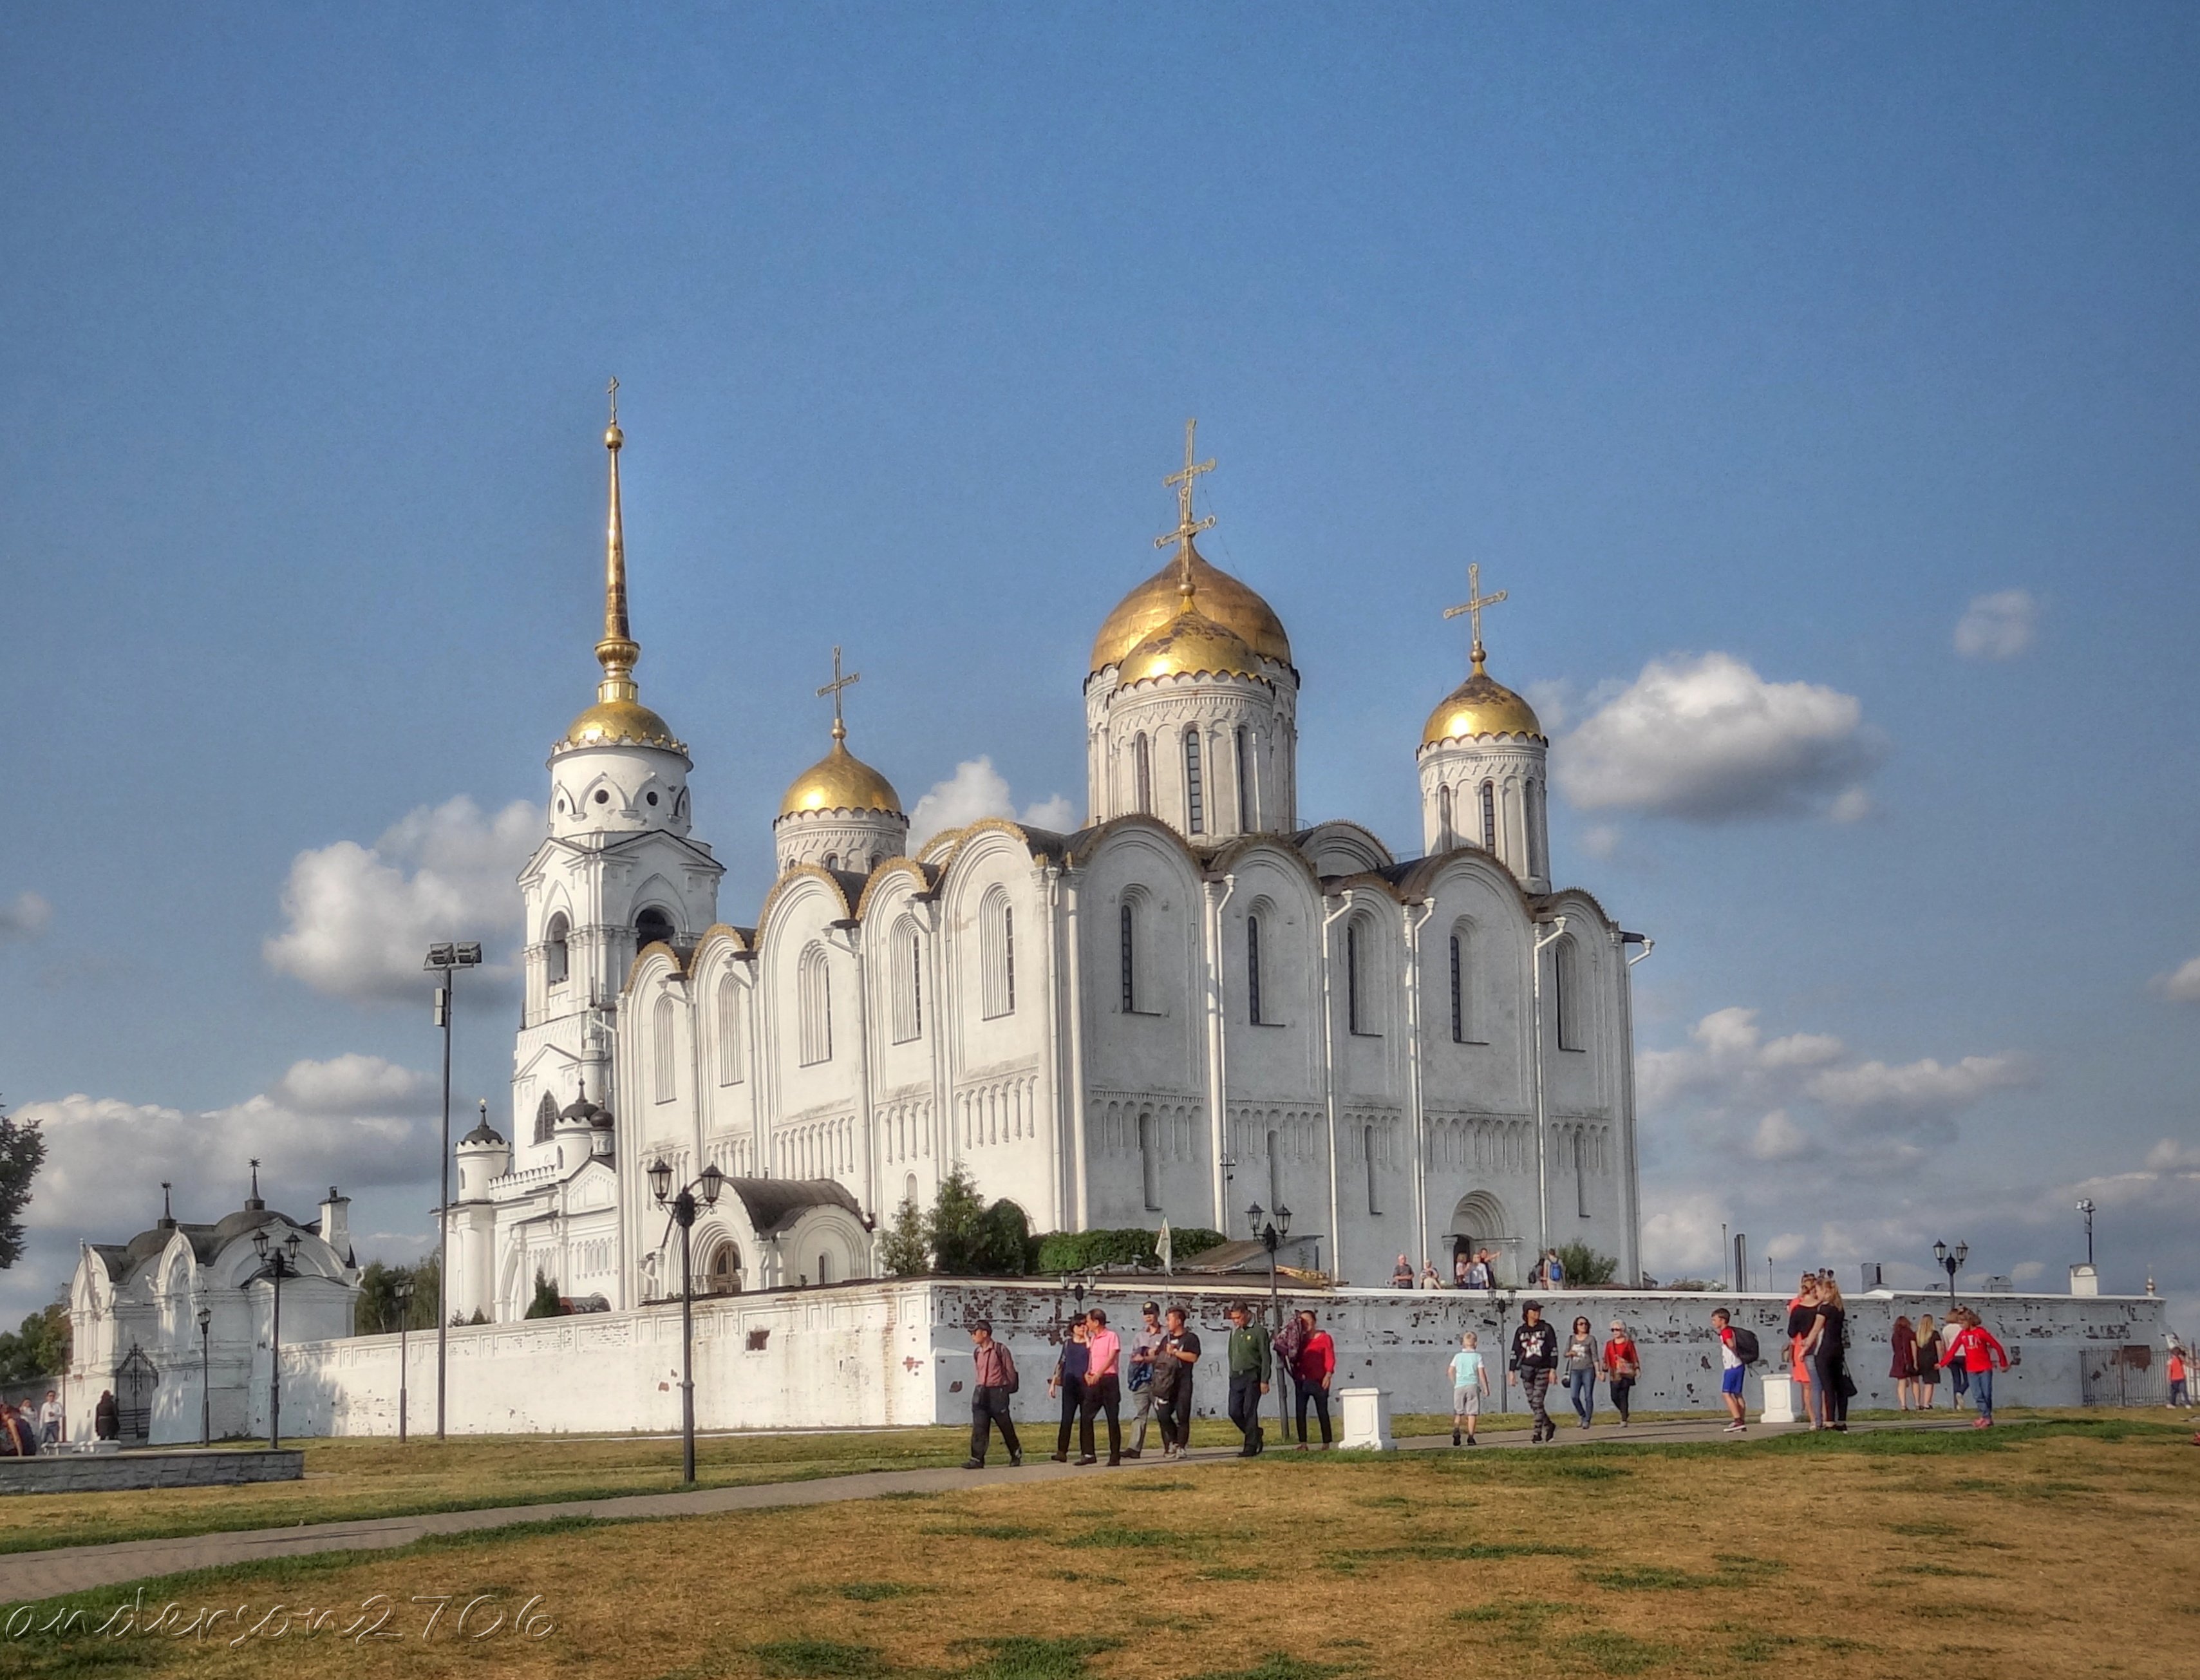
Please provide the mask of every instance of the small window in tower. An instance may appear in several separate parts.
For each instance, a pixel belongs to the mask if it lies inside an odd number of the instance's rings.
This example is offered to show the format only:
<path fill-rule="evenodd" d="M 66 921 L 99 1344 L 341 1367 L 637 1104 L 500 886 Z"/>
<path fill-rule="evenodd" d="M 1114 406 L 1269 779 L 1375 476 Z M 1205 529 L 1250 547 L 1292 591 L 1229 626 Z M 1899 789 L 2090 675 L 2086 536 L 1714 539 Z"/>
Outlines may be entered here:
<path fill-rule="evenodd" d="M 1204 799 L 1199 735 L 1196 729 L 1187 729 L 1184 735 L 1186 795 L 1187 833 L 1198 835 L 1204 832 Z"/>
<path fill-rule="evenodd" d="M 658 803 L 658 794 L 653 790 L 646 794 L 646 803 L 652 807 L 656 806 Z"/>
<path fill-rule="evenodd" d="M 1253 812 L 1251 757 L 1249 731 L 1242 726 L 1235 730 L 1234 740 L 1238 827 L 1241 832 L 1252 832 L 1254 828 Z"/>
<path fill-rule="evenodd" d="M 594 795 L 594 803 L 600 805 L 607 805 L 610 800 L 610 795 L 607 790 L 599 788 Z"/>
<path fill-rule="evenodd" d="M 553 915 L 545 932 L 545 963 L 546 984 L 553 986 L 562 985 L 567 980 L 570 970 L 569 922 L 563 911 Z"/>
<path fill-rule="evenodd" d="M 1150 814 L 1152 810 L 1150 751 L 1148 737 L 1142 733 L 1133 738 L 1132 747 L 1135 809 L 1139 814 Z"/>
<path fill-rule="evenodd" d="M 829 870 L 837 869 L 840 862 L 838 854 L 828 852 L 823 858 L 822 866 Z"/>
<path fill-rule="evenodd" d="M 1439 787 L 1438 800 L 1438 834 L 1436 846 L 1437 851 L 1448 851 L 1454 846 L 1454 805 L 1453 790 L 1448 783 Z"/>
<path fill-rule="evenodd" d="M 1497 850 L 1497 828 L 1495 797 L 1494 782 L 1486 780 L 1481 786 L 1479 795 L 1483 849 L 1495 855 Z"/>
<path fill-rule="evenodd" d="M 675 937 L 674 924 L 666 911 L 656 906 L 648 906 L 641 910 L 636 917 L 635 930 L 637 950 L 644 949 L 654 943 L 671 944 Z"/>
<path fill-rule="evenodd" d="M 559 1111 L 554 1096 L 545 1092 L 536 1109 L 533 1141 L 537 1144 L 552 1142 Z"/>

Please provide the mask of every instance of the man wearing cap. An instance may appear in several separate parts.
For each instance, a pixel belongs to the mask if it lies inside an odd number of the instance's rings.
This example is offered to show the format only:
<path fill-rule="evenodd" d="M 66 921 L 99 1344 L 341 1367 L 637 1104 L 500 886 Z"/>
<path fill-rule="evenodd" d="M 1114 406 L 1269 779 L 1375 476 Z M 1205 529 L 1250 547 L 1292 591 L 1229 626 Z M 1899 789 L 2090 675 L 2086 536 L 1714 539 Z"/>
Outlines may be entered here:
<path fill-rule="evenodd" d="M 1558 1337 L 1554 1327 L 1542 1320 L 1542 1303 L 1530 1300 L 1523 1305 L 1524 1321 L 1512 1334 L 1507 1381 L 1521 1386 L 1531 1415 L 1531 1445 L 1555 1437 L 1556 1428 L 1547 1410 L 1548 1389 L 1558 1363 Z"/>

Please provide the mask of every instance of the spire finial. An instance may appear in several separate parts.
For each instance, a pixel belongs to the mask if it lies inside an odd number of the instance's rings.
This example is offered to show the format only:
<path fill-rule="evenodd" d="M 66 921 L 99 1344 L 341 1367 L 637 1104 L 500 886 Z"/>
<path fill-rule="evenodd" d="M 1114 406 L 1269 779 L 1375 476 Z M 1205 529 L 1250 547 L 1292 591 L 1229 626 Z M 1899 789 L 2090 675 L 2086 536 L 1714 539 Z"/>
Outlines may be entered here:
<path fill-rule="evenodd" d="M 836 743 L 843 741 L 846 734 L 842 712 L 841 692 L 861 681 L 861 672 L 842 675 L 842 649 L 838 644 L 833 647 L 834 680 L 816 690 L 819 697 L 832 696 L 834 711 L 832 735 Z"/>
<path fill-rule="evenodd" d="M 617 381 L 614 376 L 608 383 L 609 421 L 603 438 L 609 456 L 606 601 L 603 636 L 594 650 L 605 673 L 598 689 L 600 700 L 632 700 L 637 693 L 632 673 L 641 649 L 631 637 L 629 621 L 618 459 L 624 438 L 617 419 Z"/>
<path fill-rule="evenodd" d="M 1214 526 L 1216 518 L 1212 514 L 1196 521 L 1192 516 L 1193 490 L 1197 477 L 1214 470 L 1216 463 L 1212 458 L 1202 464 L 1196 461 L 1196 417 L 1185 422 L 1185 465 L 1180 472 L 1165 477 L 1164 485 L 1178 491 L 1179 521 L 1177 528 L 1154 539 L 1156 548 L 1166 548 L 1173 542 L 1178 545 L 1180 577 L 1179 591 L 1188 609 L 1195 589 L 1191 567 L 1193 536 Z"/>
<path fill-rule="evenodd" d="M 172 1181 L 163 1180 L 161 1185 L 163 1193 L 163 1212 L 161 1223 L 163 1227 L 173 1226 L 175 1222 L 173 1215 L 170 1193 L 172 1189 Z"/>
<path fill-rule="evenodd" d="M 1444 609 L 1443 617 L 1448 620 L 1464 613 L 1469 615 L 1472 635 L 1471 650 L 1472 670 L 1473 674 L 1484 675 L 1485 652 L 1481 632 L 1481 614 L 1483 608 L 1507 600 L 1508 592 L 1501 589 L 1486 596 L 1480 594 L 1478 563 L 1469 563 L 1470 598 L 1466 602 Z"/>
<path fill-rule="evenodd" d="M 251 1171 L 250 1191 L 246 1205 L 247 1210 L 259 1210 L 264 1209 L 265 1203 L 261 1197 L 257 1179 L 257 1169 L 260 1163 L 259 1158 L 250 1158 L 249 1164 Z"/>

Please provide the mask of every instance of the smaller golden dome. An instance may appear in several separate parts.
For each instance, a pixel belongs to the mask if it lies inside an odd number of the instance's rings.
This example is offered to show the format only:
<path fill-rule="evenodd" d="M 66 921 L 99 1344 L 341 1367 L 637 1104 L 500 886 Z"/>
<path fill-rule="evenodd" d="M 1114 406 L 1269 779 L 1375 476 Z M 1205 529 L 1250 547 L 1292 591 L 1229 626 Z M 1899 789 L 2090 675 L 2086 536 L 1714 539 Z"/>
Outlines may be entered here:
<path fill-rule="evenodd" d="M 1261 660 L 1246 641 L 1231 629 L 1206 617 L 1187 602 L 1172 620 L 1138 642 L 1120 660 L 1117 682 L 1123 686 L 1167 676 L 1193 674 L 1261 677 Z"/>
<path fill-rule="evenodd" d="M 796 779 L 783 799 L 780 815 L 785 817 L 805 812 L 834 811 L 872 811 L 902 814 L 897 791 L 883 776 L 851 754 L 837 737 L 829 753 Z"/>
<path fill-rule="evenodd" d="M 1286 666 L 1291 663 L 1290 646 L 1282 623 L 1267 603 L 1242 582 L 1208 563 L 1193 547 L 1189 553 L 1189 571 L 1199 597 L 1215 623 L 1239 636 L 1256 654 Z M 1103 625 L 1093 645 L 1090 668 L 1096 671 L 1126 660 L 1133 647 L 1167 628 L 1181 610 L 1180 592 L 1185 572 L 1185 560 L 1176 557 L 1123 597 Z"/>
<path fill-rule="evenodd" d="M 1539 720 L 1525 700 L 1489 677 L 1477 659 L 1471 676 L 1442 702 L 1429 718 L 1423 737 L 1424 746 L 1454 739 L 1513 735 L 1544 740 Z"/>
<path fill-rule="evenodd" d="M 589 707 L 575 718 L 553 751 L 611 745 L 639 745 L 684 752 L 684 746 L 674 737 L 662 717 L 633 700 L 602 700 Z"/>

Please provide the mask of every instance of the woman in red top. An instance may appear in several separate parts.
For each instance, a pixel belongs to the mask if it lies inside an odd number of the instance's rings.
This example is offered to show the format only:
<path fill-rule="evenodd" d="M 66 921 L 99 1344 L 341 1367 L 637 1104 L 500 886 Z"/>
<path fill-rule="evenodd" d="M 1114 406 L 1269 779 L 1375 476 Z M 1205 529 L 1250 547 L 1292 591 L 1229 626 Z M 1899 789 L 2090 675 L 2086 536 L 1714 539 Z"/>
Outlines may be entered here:
<path fill-rule="evenodd" d="M 1640 1373 L 1639 1353 L 1623 1322 L 1616 1318 L 1611 1324 L 1602 1352 L 1602 1361 L 1606 1376 L 1608 1394 L 1614 1408 L 1618 1412 L 1621 1426 L 1630 1425 L 1631 1390 Z"/>
<path fill-rule="evenodd" d="M 1961 1362 L 1979 1414 L 1972 1426 L 1981 1429 L 1993 1425 L 1992 1378 L 1995 1368 L 2008 1371 L 2010 1363 L 2004 1346 L 1973 1314 L 1966 1314 L 1963 1329 L 1951 1342 L 1943 1360 L 1944 1366 Z"/>
<path fill-rule="evenodd" d="M 1310 1400 L 1319 1417 L 1322 1447 L 1326 1450 L 1333 1444 L 1328 1391 L 1337 1363 L 1332 1337 L 1319 1327 L 1316 1313 L 1303 1309 L 1297 1315 L 1302 1330 L 1301 1344 L 1293 1362 L 1292 1373 L 1296 1396 L 1296 1420 L 1299 1450 L 1308 1448 L 1307 1411 Z"/>

